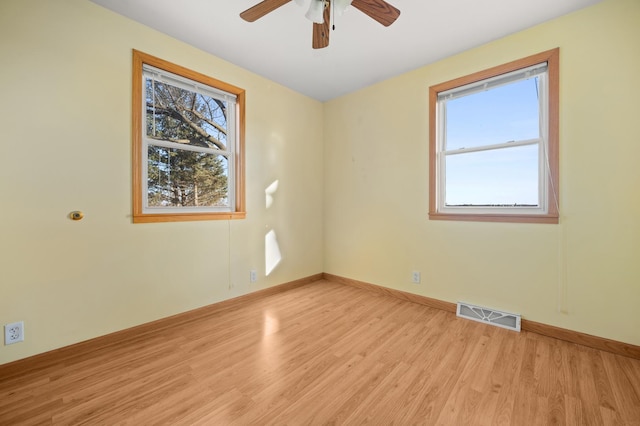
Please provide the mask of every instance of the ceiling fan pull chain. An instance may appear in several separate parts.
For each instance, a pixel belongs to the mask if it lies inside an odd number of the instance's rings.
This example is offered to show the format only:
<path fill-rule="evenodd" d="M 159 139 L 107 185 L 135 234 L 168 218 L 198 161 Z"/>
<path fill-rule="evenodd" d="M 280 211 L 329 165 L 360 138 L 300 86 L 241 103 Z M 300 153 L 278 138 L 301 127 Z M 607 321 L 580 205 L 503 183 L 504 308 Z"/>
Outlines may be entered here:
<path fill-rule="evenodd" d="M 330 1 L 331 12 L 331 16 L 332 30 L 335 31 L 335 15 L 336 17 L 335 10 L 335 3 L 336 2 L 328 0 Z"/>

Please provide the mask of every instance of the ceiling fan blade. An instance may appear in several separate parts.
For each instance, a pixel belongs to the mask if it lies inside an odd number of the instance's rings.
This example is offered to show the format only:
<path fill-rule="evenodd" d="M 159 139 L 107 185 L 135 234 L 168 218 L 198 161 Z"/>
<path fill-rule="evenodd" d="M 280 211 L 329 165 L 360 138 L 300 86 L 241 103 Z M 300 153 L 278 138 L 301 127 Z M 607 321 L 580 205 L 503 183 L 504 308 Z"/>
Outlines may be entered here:
<path fill-rule="evenodd" d="M 330 15 L 330 5 L 328 1 L 323 14 L 324 22 L 321 24 L 313 23 L 313 34 L 312 47 L 315 49 L 325 48 L 329 45 Z"/>
<path fill-rule="evenodd" d="M 263 0 L 263 1 L 244 11 L 240 13 L 240 17 L 246 21 L 253 22 L 269 13 L 291 1 L 292 0 Z"/>
<path fill-rule="evenodd" d="M 358 9 L 373 19 L 385 26 L 391 25 L 400 15 L 400 11 L 396 8 L 383 0 L 353 0 L 351 4 Z"/>

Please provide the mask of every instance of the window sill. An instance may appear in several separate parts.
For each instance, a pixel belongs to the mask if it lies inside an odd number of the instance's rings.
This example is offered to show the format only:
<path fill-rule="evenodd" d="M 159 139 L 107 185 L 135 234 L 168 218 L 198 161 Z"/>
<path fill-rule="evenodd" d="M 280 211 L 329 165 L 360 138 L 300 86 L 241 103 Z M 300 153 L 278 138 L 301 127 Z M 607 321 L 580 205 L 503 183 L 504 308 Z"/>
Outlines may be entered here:
<path fill-rule="evenodd" d="M 212 220 L 225 220 L 244 219 L 246 216 L 246 212 L 225 212 L 221 213 L 193 213 L 171 214 L 139 214 L 133 216 L 133 223 L 148 223 L 171 222 L 197 221 Z"/>
<path fill-rule="evenodd" d="M 517 223 L 530 223 L 553 224 L 559 224 L 559 216 L 550 214 L 544 215 L 526 215 L 504 214 L 460 214 L 429 212 L 429 220 L 436 220 L 468 221 L 483 222 L 494 222 Z"/>

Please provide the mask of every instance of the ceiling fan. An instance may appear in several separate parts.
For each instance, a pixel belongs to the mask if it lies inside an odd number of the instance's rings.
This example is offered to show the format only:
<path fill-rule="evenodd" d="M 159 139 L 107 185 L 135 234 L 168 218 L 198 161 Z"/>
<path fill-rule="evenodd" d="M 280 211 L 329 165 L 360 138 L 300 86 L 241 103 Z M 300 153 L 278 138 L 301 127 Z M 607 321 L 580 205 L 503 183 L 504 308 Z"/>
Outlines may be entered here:
<path fill-rule="evenodd" d="M 400 14 L 399 10 L 384 0 L 311 0 L 309 9 L 305 16 L 313 22 L 312 47 L 316 49 L 327 47 L 329 43 L 329 32 L 331 17 L 331 9 L 333 8 L 334 14 L 341 15 L 348 6 L 351 5 L 378 22 L 385 26 L 389 26 L 397 19 Z M 253 22 L 280 7 L 290 2 L 292 0 L 264 0 L 248 9 L 240 13 L 240 17 L 249 22 Z M 296 0 L 296 3 L 301 4 L 306 0 Z"/>

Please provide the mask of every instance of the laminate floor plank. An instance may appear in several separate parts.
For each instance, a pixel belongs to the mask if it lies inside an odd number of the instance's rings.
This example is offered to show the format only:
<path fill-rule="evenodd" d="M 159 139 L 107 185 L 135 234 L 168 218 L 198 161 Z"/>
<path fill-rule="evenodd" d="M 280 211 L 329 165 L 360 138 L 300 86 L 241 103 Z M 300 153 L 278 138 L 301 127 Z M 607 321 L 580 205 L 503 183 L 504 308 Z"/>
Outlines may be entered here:
<path fill-rule="evenodd" d="M 640 361 L 527 332 L 519 333 L 459 318 L 454 314 L 360 288 L 322 280 L 277 293 L 221 305 L 176 321 L 175 325 L 144 329 L 138 338 L 131 337 L 86 351 L 64 351 L 66 355 L 52 361 L 41 356 L 31 364 L 18 362 L 0 376 L 0 426 L 47 425 L 357 425 L 361 424 L 436 425 L 640 425 Z"/>

